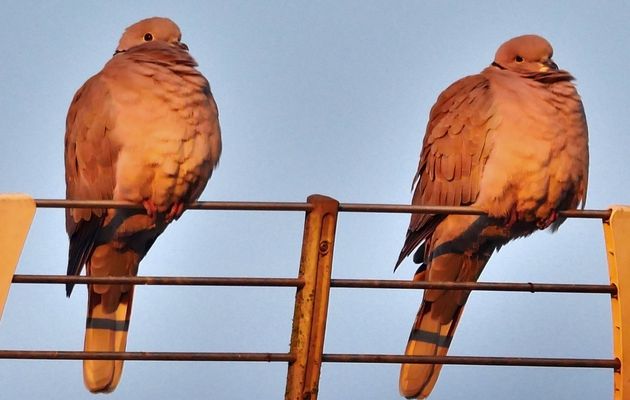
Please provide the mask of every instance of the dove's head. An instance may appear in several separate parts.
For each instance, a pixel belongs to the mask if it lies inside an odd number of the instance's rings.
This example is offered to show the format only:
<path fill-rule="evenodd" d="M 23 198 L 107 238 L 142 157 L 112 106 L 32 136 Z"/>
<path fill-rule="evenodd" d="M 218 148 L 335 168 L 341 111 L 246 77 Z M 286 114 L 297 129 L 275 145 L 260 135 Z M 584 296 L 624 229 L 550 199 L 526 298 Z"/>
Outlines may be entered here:
<path fill-rule="evenodd" d="M 163 42 L 188 50 L 187 46 L 181 42 L 181 32 L 179 28 L 174 22 L 167 18 L 155 17 L 142 20 L 128 27 L 123 34 L 116 49 L 116 53 L 124 52 L 133 47 L 149 42 Z"/>
<path fill-rule="evenodd" d="M 542 37 L 535 35 L 522 35 L 509 40 L 501 45 L 496 53 L 493 65 L 503 69 L 520 73 L 535 73 L 553 71 L 558 70 L 558 66 L 552 61 L 553 49 L 550 43 Z"/>

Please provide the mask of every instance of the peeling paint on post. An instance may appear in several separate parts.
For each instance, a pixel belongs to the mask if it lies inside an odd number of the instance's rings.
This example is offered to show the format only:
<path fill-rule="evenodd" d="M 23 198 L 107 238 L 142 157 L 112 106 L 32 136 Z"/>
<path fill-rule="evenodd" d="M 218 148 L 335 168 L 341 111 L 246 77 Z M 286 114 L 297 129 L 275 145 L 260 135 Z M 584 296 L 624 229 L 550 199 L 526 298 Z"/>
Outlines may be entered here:
<path fill-rule="evenodd" d="M 318 391 L 326 323 L 331 276 L 334 241 L 339 202 L 334 199 L 320 195 L 310 195 L 307 200 L 314 207 L 306 213 L 301 260 L 298 279 L 304 280 L 304 287 L 297 288 L 290 351 L 297 359 L 288 366 L 285 400 L 316 400 Z"/>

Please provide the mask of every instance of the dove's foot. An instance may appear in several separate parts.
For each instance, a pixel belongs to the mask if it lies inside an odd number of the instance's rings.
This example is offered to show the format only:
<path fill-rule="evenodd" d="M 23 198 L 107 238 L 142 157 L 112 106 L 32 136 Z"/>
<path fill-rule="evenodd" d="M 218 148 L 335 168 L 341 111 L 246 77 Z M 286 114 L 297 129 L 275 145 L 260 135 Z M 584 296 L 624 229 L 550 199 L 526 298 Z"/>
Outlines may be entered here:
<path fill-rule="evenodd" d="M 177 202 L 172 205 L 171 208 L 165 218 L 166 222 L 169 223 L 180 218 L 183 213 L 184 209 L 184 204 L 181 202 Z"/>
<path fill-rule="evenodd" d="M 157 214 L 158 211 L 156 206 L 153 202 L 152 200 L 144 200 L 142 203 L 145 209 L 148 216 L 155 221 Z"/>
<path fill-rule="evenodd" d="M 537 227 L 542 230 L 546 229 L 558 219 L 558 215 L 557 210 L 552 210 L 550 214 L 547 218 L 541 219 L 537 221 Z"/>

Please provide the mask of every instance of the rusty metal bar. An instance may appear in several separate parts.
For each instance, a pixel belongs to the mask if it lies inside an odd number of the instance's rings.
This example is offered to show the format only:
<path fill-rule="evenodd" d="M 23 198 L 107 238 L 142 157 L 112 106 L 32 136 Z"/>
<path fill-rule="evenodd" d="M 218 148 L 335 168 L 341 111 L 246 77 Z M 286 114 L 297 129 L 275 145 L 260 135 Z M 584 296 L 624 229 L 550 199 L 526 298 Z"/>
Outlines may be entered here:
<path fill-rule="evenodd" d="M 453 214 L 476 215 L 484 215 L 485 212 L 471 207 L 451 206 L 418 206 L 390 204 L 375 204 L 353 203 L 340 203 L 339 212 L 357 212 L 380 213 L 414 213 L 437 214 Z M 584 218 L 605 219 L 609 218 L 611 210 L 567 210 L 558 212 L 558 216 L 569 218 Z"/>
<path fill-rule="evenodd" d="M 464 289 L 469 290 L 492 291 L 531 292 L 580 293 L 603 294 L 617 294 L 617 287 L 614 285 L 576 284 L 525 283 L 499 282 L 439 282 L 417 281 L 385 280 L 349 279 L 332 279 L 331 283 L 331 287 L 338 288 L 362 288 L 385 289 L 433 289 L 456 290 Z"/>
<path fill-rule="evenodd" d="M 423 206 L 398 204 L 340 203 L 338 212 L 392 213 L 419 213 L 444 214 L 484 215 L 486 212 L 469 207 L 453 206 Z M 187 204 L 185 209 L 204 210 L 279 211 L 311 211 L 314 205 L 309 202 L 249 202 L 227 201 L 202 201 Z M 36 205 L 41 208 L 117 208 L 142 209 L 143 205 L 124 201 L 102 200 L 76 200 L 54 199 L 35 199 Z M 559 216 L 569 218 L 583 218 L 606 219 L 610 217 L 611 210 L 567 210 L 558 212 Z"/>
<path fill-rule="evenodd" d="M 396 364 L 405 363 L 434 364 L 467 365 L 518 366 L 591 368 L 606 368 L 619 369 L 621 362 L 617 359 L 597 359 L 551 358 L 505 357 L 453 356 L 414 356 L 379 354 L 322 354 L 322 361 L 334 363 L 392 363 Z M 295 357 L 290 353 L 246 353 L 200 352 L 102 352 L 27 350 L 0 350 L 0 359 L 29 359 L 52 360 L 81 360 L 85 359 L 106 360 L 157 361 L 222 361 L 245 362 L 295 362 Z"/>
<path fill-rule="evenodd" d="M 606 210 L 571 210 L 559 211 L 558 214 L 560 217 L 573 218 L 580 218 L 599 219 L 606 220 L 610 218 L 611 212 L 611 208 Z"/>
<path fill-rule="evenodd" d="M 35 200 L 37 208 L 109 208 L 132 209 L 141 209 L 145 208 L 141 204 L 123 201 L 105 200 L 77 200 L 55 199 L 37 199 Z"/>
<path fill-rule="evenodd" d="M 613 345 L 615 357 L 620 360 L 620 367 L 614 370 L 614 400 L 626 400 L 630 395 L 630 335 L 627 331 L 630 327 L 630 207 L 612 207 L 612 216 L 603 224 L 610 278 L 611 283 L 618 287 L 618 293 L 611 297 L 613 332 Z"/>
<path fill-rule="evenodd" d="M 188 209 L 199 210 L 245 210 L 268 211 L 310 211 L 313 207 L 313 205 L 309 203 L 295 202 L 198 202 L 190 204 Z"/>
<path fill-rule="evenodd" d="M 317 393 L 323 348 L 332 263 L 332 259 L 338 206 L 338 202 L 331 198 L 319 195 L 311 195 L 307 201 L 313 205 L 313 209 L 308 212 L 305 219 L 302 252 L 299 271 L 299 279 L 305 280 L 304 287 L 297 289 L 295 304 L 290 350 L 295 356 L 296 360 L 288 365 L 285 400 L 316 399 Z"/>
<path fill-rule="evenodd" d="M 60 360 L 81 360 L 85 359 L 102 360 L 167 361 L 227 361 L 250 362 L 291 362 L 296 359 L 291 353 L 231 353 L 209 352 L 95 352 L 73 351 L 36 351 L 14 350 L 0 350 L 0 359 L 37 359 Z"/>
<path fill-rule="evenodd" d="M 192 277 L 148 276 L 122 277 L 102 277 L 51 275 L 27 275 L 15 274 L 11 283 L 20 284 L 123 284 L 146 285 L 199 286 L 236 286 L 259 287 L 304 287 L 304 280 L 299 278 L 233 277 Z M 609 294 L 614 296 L 617 292 L 617 286 L 610 284 L 606 285 L 586 284 L 517 283 L 507 282 L 437 282 L 389 280 L 355 279 L 332 279 L 330 286 L 336 288 L 402 289 L 428 289 L 493 291 L 566 293 Z"/>
<path fill-rule="evenodd" d="M 565 358 L 540 358 L 518 357 L 490 357 L 468 356 L 416 356 L 373 354 L 323 354 L 323 361 L 327 362 L 346 363 L 394 363 L 439 364 L 472 365 L 515 366 L 560 367 L 589 368 L 606 368 L 619 369 L 620 363 L 619 359 L 587 359 Z"/>
<path fill-rule="evenodd" d="M 209 202 L 202 201 L 185 205 L 185 209 L 206 210 L 233 210 L 278 211 L 308 211 L 312 209 L 312 205 L 308 203 L 298 202 L 253 202 L 215 201 Z M 102 200 L 76 200 L 54 199 L 35 199 L 36 206 L 42 208 L 115 208 L 138 209 L 145 208 L 140 204 L 124 201 Z"/>
<path fill-rule="evenodd" d="M 302 287 L 305 281 L 295 278 L 252 278 L 230 277 L 161 277 L 153 276 L 101 277 L 79 276 L 53 275 L 13 275 L 13 283 L 20 284 L 64 284 L 68 283 L 79 284 L 123 284 L 146 285 L 205 286 L 237 286 L 260 287 Z"/>

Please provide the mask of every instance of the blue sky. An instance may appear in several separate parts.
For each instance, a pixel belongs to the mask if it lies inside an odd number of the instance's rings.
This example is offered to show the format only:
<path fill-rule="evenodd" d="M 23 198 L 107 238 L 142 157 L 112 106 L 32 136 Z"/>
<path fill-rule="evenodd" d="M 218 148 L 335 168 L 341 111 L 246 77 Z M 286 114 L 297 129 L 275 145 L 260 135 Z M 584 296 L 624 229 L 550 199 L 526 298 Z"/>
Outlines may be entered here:
<path fill-rule="evenodd" d="M 429 110 L 440 91 L 456 79 L 480 71 L 491 62 L 497 47 L 508 38 L 525 33 L 543 34 L 554 46 L 556 63 L 574 74 L 585 106 L 590 130 L 591 165 L 587 209 L 630 202 L 628 171 L 630 82 L 625 74 L 630 63 L 630 4 L 623 2 L 469 2 L 371 1 L 169 2 L 156 0 L 128 2 L 3 1 L 0 14 L 0 35 L 4 38 L 0 69 L 0 192 L 25 192 L 39 198 L 64 197 L 63 143 L 65 116 L 73 93 L 109 59 L 125 26 L 149 16 L 166 16 L 178 23 L 194 57 L 209 80 L 220 111 L 225 151 L 202 200 L 303 201 L 311 193 L 327 194 L 343 202 L 407 203 Z M 288 351 L 294 289 L 143 287 L 137 289 L 128 343 L 129 351 Z M 478 355 L 612 358 L 609 297 L 602 295 L 519 294 L 475 292 L 471 297 L 450 350 L 452 355 Z M 189 211 L 165 232 L 139 267 L 143 275 L 261 276 L 294 277 L 298 271 L 303 213 L 211 212 Z M 283 397 L 286 364 L 127 362 L 121 383 L 110 399 L 202 398 L 233 399 Z M 540 233 L 507 246 L 491 260 L 480 279 L 494 281 L 608 283 L 601 225 L 597 220 L 569 220 L 556 234 Z M 446 366 L 431 399 L 509 398 L 515 399 L 611 398 L 613 373 L 609 370 Z M 422 293 L 416 291 L 332 289 L 325 352 L 401 354 Z M 86 294 L 82 286 L 67 300 L 62 286 L 13 285 L 0 327 L 0 349 L 82 349 Z M 395 275 L 391 274 L 408 222 L 408 215 L 342 214 L 338 224 L 333 273 L 338 278 L 410 279 L 416 268 L 407 260 Z M 0 361 L 2 398 L 86 399 L 92 397 L 83 387 L 80 361 Z M 319 399 L 397 399 L 398 365 L 324 364 Z M 64 274 L 68 246 L 62 210 L 38 209 L 17 273 Z"/>

